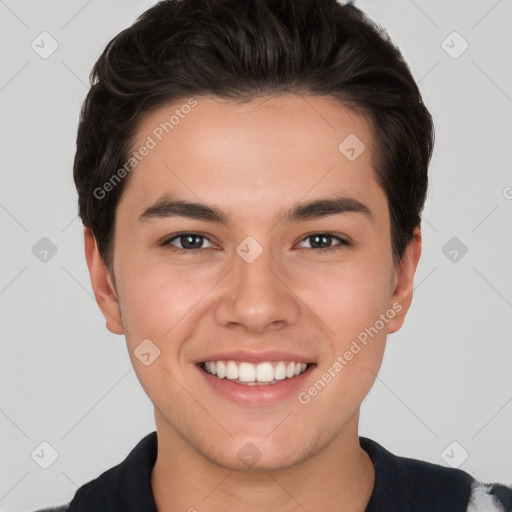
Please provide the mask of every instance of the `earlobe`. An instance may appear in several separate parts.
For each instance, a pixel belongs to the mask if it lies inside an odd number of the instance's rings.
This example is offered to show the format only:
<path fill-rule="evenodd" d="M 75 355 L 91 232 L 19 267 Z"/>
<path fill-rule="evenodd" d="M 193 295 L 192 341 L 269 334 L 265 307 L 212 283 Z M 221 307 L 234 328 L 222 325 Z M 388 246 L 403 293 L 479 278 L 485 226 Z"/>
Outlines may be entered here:
<path fill-rule="evenodd" d="M 388 333 L 392 333 L 398 331 L 402 326 L 412 301 L 414 278 L 421 253 L 422 243 L 421 229 L 418 225 L 413 232 L 413 236 L 407 247 L 401 260 L 396 269 L 396 283 L 391 300 L 391 305 L 397 313 L 393 319 L 388 324 Z"/>
<path fill-rule="evenodd" d="M 115 334 L 124 334 L 117 294 L 109 272 L 99 251 L 96 240 L 90 228 L 85 227 L 84 230 L 84 240 L 85 254 L 90 276 L 91 283 L 95 296 L 97 302 L 106 320 L 106 326 L 109 331 Z"/>

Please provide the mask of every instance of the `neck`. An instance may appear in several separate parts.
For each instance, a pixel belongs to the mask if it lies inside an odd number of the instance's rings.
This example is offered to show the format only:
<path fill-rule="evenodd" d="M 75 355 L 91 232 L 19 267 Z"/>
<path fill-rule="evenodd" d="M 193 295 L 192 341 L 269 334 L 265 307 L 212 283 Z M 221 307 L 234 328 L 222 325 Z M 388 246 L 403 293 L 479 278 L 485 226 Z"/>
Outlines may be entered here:
<path fill-rule="evenodd" d="M 374 467 L 367 453 L 360 447 L 357 427 L 359 417 L 357 413 L 343 431 L 325 448 L 310 458 L 285 469 L 270 471 L 253 472 L 234 470 L 219 466 L 196 451 L 166 423 L 157 421 L 158 443 L 158 456 L 152 472 L 151 483 L 158 512 L 211 512 L 215 511 L 232 512 L 243 510 L 249 512 L 276 510 L 284 512 L 302 510 L 310 512 L 329 510 L 344 512 L 364 512 L 373 490 L 375 479 Z"/>

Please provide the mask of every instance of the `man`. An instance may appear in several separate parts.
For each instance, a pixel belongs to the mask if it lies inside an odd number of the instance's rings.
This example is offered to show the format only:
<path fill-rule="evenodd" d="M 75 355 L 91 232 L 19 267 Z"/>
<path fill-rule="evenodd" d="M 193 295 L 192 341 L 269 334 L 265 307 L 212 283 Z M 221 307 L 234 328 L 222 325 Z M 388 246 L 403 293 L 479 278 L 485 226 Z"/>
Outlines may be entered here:
<path fill-rule="evenodd" d="M 396 456 L 372 440 L 358 436 L 359 409 L 377 377 L 388 335 L 401 328 L 412 300 L 413 279 L 421 253 L 421 213 L 427 192 L 427 173 L 434 142 L 433 123 L 405 61 L 385 33 L 356 8 L 330 0 L 172 0 L 158 3 L 111 41 L 93 69 L 93 84 L 82 109 L 74 171 L 84 232 L 86 258 L 95 295 L 110 331 L 125 336 L 134 370 L 155 408 L 156 431 L 143 439 L 122 463 L 81 487 L 70 502 L 57 511 L 166 511 L 338 510 L 346 512 L 512 510 L 512 491 L 504 485 L 479 483 L 463 471 Z"/>

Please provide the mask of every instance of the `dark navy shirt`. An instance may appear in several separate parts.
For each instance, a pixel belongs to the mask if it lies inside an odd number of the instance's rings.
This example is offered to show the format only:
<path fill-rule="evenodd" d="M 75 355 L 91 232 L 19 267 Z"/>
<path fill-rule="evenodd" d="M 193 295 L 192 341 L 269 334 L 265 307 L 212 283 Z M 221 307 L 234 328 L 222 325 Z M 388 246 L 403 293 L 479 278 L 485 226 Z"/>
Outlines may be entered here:
<path fill-rule="evenodd" d="M 512 512 L 512 488 L 501 484 L 486 484 L 477 481 L 467 473 L 459 469 L 449 468 L 419 460 L 396 456 L 371 439 L 360 437 L 360 445 L 369 455 L 375 467 L 375 485 L 365 512 Z M 45 509 L 38 512 L 157 512 L 151 486 L 151 472 L 157 458 L 157 432 L 152 432 L 142 439 L 121 463 L 104 472 L 98 477 L 79 488 L 71 502 L 56 508 Z"/>

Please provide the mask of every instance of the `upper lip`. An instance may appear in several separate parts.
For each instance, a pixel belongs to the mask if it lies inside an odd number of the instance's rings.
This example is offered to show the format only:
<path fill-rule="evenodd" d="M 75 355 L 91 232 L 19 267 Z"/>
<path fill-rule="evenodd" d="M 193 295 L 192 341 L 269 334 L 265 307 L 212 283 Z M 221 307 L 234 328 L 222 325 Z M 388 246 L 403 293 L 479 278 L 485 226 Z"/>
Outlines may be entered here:
<path fill-rule="evenodd" d="M 265 362 L 274 362 L 285 361 L 303 363 L 313 363 L 313 358 L 283 351 L 262 351 L 240 350 L 227 351 L 214 353 L 203 357 L 195 362 L 196 364 L 214 361 L 230 361 L 247 362 L 255 364 Z"/>

